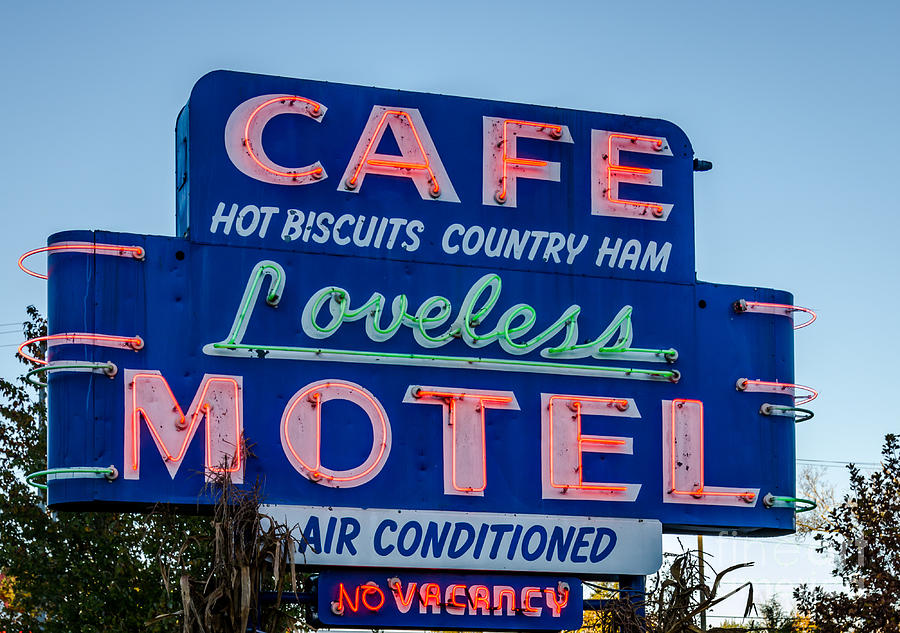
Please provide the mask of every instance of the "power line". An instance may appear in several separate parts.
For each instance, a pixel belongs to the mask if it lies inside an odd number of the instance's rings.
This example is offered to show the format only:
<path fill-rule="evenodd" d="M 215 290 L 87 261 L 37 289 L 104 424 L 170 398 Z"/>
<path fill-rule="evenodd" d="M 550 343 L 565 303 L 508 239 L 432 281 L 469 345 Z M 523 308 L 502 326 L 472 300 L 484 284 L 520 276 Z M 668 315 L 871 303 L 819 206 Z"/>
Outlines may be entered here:
<path fill-rule="evenodd" d="M 881 464 L 877 462 L 845 461 L 831 460 L 801 459 L 797 458 L 795 462 L 802 464 L 818 465 L 825 467 L 845 467 L 851 464 L 862 467 L 880 468 Z"/>
<path fill-rule="evenodd" d="M 838 581 L 819 582 L 807 581 L 789 582 L 791 581 L 776 581 L 768 582 L 752 580 L 748 580 L 748 582 L 754 585 L 769 586 L 797 586 L 802 585 L 825 586 L 836 586 L 843 585 L 843 583 Z M 721 585 L 742 585 L 746 582 L 734 581 L 724 581 L 719 583 Z"/>

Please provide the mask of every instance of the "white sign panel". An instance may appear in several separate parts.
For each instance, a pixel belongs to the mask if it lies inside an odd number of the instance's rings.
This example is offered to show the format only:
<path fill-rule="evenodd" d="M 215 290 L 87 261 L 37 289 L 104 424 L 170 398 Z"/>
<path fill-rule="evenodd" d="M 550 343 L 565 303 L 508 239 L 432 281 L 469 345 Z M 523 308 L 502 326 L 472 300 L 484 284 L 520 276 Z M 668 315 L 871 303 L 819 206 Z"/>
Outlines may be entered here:
<path fill-rule="evenodd" d="M 261 507 L 261 512 L 295 529 L 301 543 L 294 559 L 299 564 L 330 566 L 381 567 L 508 571 L 562 573 L 583 576 L 610 574 L 645 575 L 655 572 L 661 566 L 661 522 L 654 520 L 568 516 L 369 509 L 307 506 L 271 505 Z"/>

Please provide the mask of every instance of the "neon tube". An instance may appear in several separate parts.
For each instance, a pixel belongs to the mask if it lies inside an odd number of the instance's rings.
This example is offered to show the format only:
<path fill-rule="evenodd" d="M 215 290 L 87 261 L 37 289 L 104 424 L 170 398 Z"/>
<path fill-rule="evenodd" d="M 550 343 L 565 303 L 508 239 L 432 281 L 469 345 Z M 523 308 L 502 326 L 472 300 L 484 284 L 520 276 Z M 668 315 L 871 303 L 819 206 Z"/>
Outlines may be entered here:
<path fill-rule="evenodd" d="M 383 312 L 384 296 L 375 292 L 363 306 L 352 308 L 349 293 L 341 288 L 327 286 L 314 293 L 304 308 L 301 318 L 302 329 L 310 338 L 321 339 L 333 334 L 344 322 L 366 319 L 366 335 L 375 342 L 385 342 L 404 325 L 414 330 L 418 344 L 430 348 L 443 346 L 455 338 L 453 333 L 458 329 L 465 332 L 464 341 L 471 347 L 482 347 L 496 340 L 510 354 L 519 355 L 535 350 L 561 331 L 566 330 L 565 340 L 558 345 L 540 351 L 545 358 L 605 358 L 611 355 L 648 355 L 647 362 L 674 362 L 679 354 L 673 349 L 649 349 L 629 347 L 632 334 L 630 306 L 624 306 L 603 333 L 590 343 L 578 344 L 573 340 L 578 330 L 576 320 L 581 308 L 574 304 L 542 333 L 523 343 L 511 341 L 526 325 L 511 325 L 515 315 L 534 309 L 522 303 L 508 310 L 493 331 L 480 335 L 473 330 L 496 302 L 500 284 L 499 275 L 491 274 L 476 282 L 460 309 L 460 314 L 445 334 L 435 337 L 426 334 L 432 323 L 443 323 L 451 310 L 450 301 L 443 297 L 430 297 L 412 316 L 407 312 L 408 300 L 402 293 L 394 299 L 392 321 L 386 329 L 380 326 L 380 316 Z M 272 357 L 309 360 L 329 360 L 341 362 L 379 362 L 387 364 L 417 364 L 480 369 L 502 369 L 541 373 L 559 372 L 577 375 L 613 375 L 629 377 L 647 377 L 678 382 L 680 372 L 568 364 L 549 362 L 441 356 L 428 354 L 403 354 L 288 346 L 243 344 L 242 340 L 258 300 L 264 275 L 273 276 L 266 303 L 276 305 L 285 282 L 284 269 L 276 262 L 265 260 L 256 264 L 251 274 L 231 328 L 225 340 L 204 346 L 207 355 L 257 356 L 254 350 L 269 351 Z M 315 320 L 328 301 L 331 319 L 326 326 L 319 325 Z M 493 288 L 490 299 L 477 311 L 474 305 L 486 288 Z M 441 313 L 430 317 L 432 307 L 440 305 Z"/>
<path fill-rule="evenodd" d="M 529 126 L 536 127 L 540 129 L 547 129 L 553 138 L 559 138 L 562 134 L 562 126 L 549 124 L 517 120 L 505 120 L 503 124 L 502 157 L 502 167 L 501 188 L 496 197 L 497 202 L 502 203 L 506 201 L 507 195 L 507 181 L 508 165 L 512 164 L 515 165 L 541 167 L 548 165 L 547 161 L 536 159 L 528 159 L 508 156 L 508 125 L 511 124 L 522 126 Z"/>
<path fill-rule="evenodd" d="M 799 389 L 807 391 L 806 395 L 797 396 L 792 393 L 788 394 L 794 397 L 796 406 L 806 404 L 814 400 L 818 397 L 818 392 L 814 389 L 810 387 L 798 384 L 755 380 L 751 380 L 744 378 L 740 378 L 736 383 L 737 390 L 747 392 L 760 392 L 767 393 L 784 394 L 790 390 Z"/>
<path fill-rule="evenodd" d="M 209 416 L 211 408 L 206 398 L 210 385 L 215 382 L 229 383 L 235 391 L 235 401 L 237 401 L 239 388 L 238 382 L 234 378 L 216 377 L 206 381 L 198 401 L 198 406 L 192 415 L 190 423 L 182 427 L 186 432 L 181 448 L 177 456 L 172 455 L 144 408 L 137 405 L 137 382 L 139 378 L 162 382 L 169 395 L 170 401 L 175 403 L 176 410 L 183 422 L 184 415 L 167 381 L 159 374 L 136 373 L 132 377 L 131 383 L 132 401 L 132 470 L 138 470 L 139 449 L 138 444 L 141 414 L 147 422 L 146 426 L 152 434 L 157 445 L 163 452 L 167 461 L 180 462 L 183 458 L 199 422 L 204 415 L 207 419 L 207 427 L 205 447 L 206 451 L 206 469 L 218 473 L 232 473 L 240 470 L 242 447 L 237 445 L 231 467 L 223 469 L 210 463 L 212 458 L 210 421 Z M 242 422 L 239 411 L 235 417 L 235 437 L 241 438 Z"/>
<path fill-rule="evenodd" d="M 355 188 L 361 171 L 364 165 L 396 167 L 402 169 L 426 170 L 429 175 L 429 180 L 432 185 L 432 195 L 436 196 L 440 195 L 440 186 L 430 165 L 429 159 L 413 122 L 408 113 L 401 110 L 386 110 L 383 114 L 375 131 L 368 144 L 352 177 L 347 180 L 346 184 L 349 189 Z M 373 149 L 374 143 L 381 138 L 382 129 L 386 123 L 388 115 L 405 118 L 413 134 L 420 152 L 424 159 L 425 163 L 414 163 L 408 162 L 367 158 Z"/>
<path fill-rule="evenodd" d="M 703 417 L 700 418 L 700 436 L 699 440 L 700 450 L 700 487 L 693 491 L 680 491 L 675 487 L 676 457 L 675 447 L 676 443 L 675 422 L 676 417 L 675 410 L 688 403 L 703 405 L 702 401 L 686 399 L 677 399 L 672 401 L 671 424 L 671 487 L 670 494 L 681 495 L 688 495 L 696 497 L 709 496 L 736 497 L 751 501 L 757 496 L 752 492 L 737 493 L 733 492 L 704 491 L 704 450 Z"/>
<path fill-rule="evenodd" d="M 782 508 L 786 507 L 793 508 L 795 513 L 799 513 L 811 511 L 817 508 L 817 501 L 802 498 L 783 496 L 776 496 L 769 493 L 763 499 L 763 503 L 766 508 Z M 802 507 L 798 507 L 799 503 Z"/>
<path fill-rule="evenodd" d="M 740 299 L 734 303 L 734 310 L 739 313 L 746 312 L 764 313 L 792 317 L 794 312 L 801 312 L 807 314 L 809 319 L 799 324 L 795 324 L 793 328 L 795 330 L 801 329 L 810 325 L 817 320 L 817 315 L 813 310 L 803 307 L 794 305 L 751 301 Z"/>
<path fill-rule="evenodd" d="M 265 358 L 291 359 L 359 363 L 377 363 L 389 365 L 420 365 L 470 369 L 493 370 L 620 378 L 661 380 L 676 383 L 681 379 L 681 373 L 676 370 L 654 370 L 634 368 L 582 365 L 546 362 L 432 355 L 408 354 L 320 348 L 220 343 L 204 345 L 204 353 L 208 355 L 221 355 L 260 359 L 259 351 L 271 352 Z"/>
<path fill-rule="evenodd" d="M 632 142 L 642 141 L 652 143 L 656 147 L 661 149 L 664 142 L 660 139 L 630 135 L 622 134 L 610 134 L 608 141 L 607 179 L 608 187 L 606 195 L 610 202 L 620 204 L 640 206 L 651 210 L 652 214 L 656 217 L 663 217 L 664 210 L 662 205 L 637 201 L 614 198 L 612 194 L 613 178 L 613 173 L 649 174 L 653 171 L 648 168 L 633 167 L 625 166 L 613 163 L 613 138 L 619 138 L 626 139 Z"/>
<path fill-rule="evenodd" d="M 284 269 L 276 262 L 265 260 L 257 263 L 252 271 L 230 332 L 224 341 L 204 345 L 204 354 L 259 358 L 258 351 L 267 351 L 270 358 L 436 366 L 472 369 L 487 369 L 576 375 L 658 379 L 679 382 L 680 372 L 534 361 L 382 352 L 243 343 L 242 339 L 257 304 L 264 275 L 273 277 L 267 301 L 271 305 L 276 304 L 285 283 Z M 518 355 L 534 350 L 565 328 L 567 339 L 555 347 L 542 350 L 541 355 L 550 358 L 577 358 L 632 354 L 647 355 L 650 362 L 672 362 L 678 358 L 675 349 L 652 350 L 628 347 L 632 335 L 630 306 L 623 307 L 604 332 L 591 343 L 577 344 L 572 339 L 576 332 L 575 320 L 581 308 L 573 305 L 541 334 L 522 344 L 505 346 L 506 339 L 513 339 L 523 325 L 511 326 L 511 317 L 502 317 L 494 331 L 479 336 L 472 329 L 495 303 L 500 283 L 499 275 L 489 274 L 474 284 L 456 320 L 445 335 L 415 340 L 423 347 L 439 347 L 454 339 L 452 333 L 456 327 L 466 332 L 465 341 L 470 347 L 481 347 L 497 339 L 506 352 Z M 351 309 L 349 292 L 333 286 L 326 286 L 314 294 L 307 303 L 301 318 L 301 327 L 310 338 L 325 338 L 338 329 L 341 323 L 366 318 L 366 335 L 375 342 L 387 340 L 403 325 L 424 333 L 436 321 L 443 322 L 451 309 L 449 300 L 442 297 L 430 297 L 412 316 L 405 310 L 408 302 L 404 294 L 394 300 L 392 321 L 386 329 L 377 322 L 385 301 L 381 293 L 374 293 L 363 306 Z M 316 323 L 316 316 L 329 300 L 332 320 L 324 327 Z M 487 304 L 476 310 L 474 304 L 488 286 L 495 290 Z M 440 316 L 430 316 L 431 306 L 443 304 Z M 525 309 L 521 303 L 511 311 Z M 609 346 L 617 331 L 619 337 Z"/>
<path fill-rule="evenodd" d="M 615 407 L 623 412 L 629 405 L 628 400 L 612 398 L 580 397 L 572 403 L 576 412 L 577 437 L 578 467 L 578 472 L 583 473 L 582 463 L 583 455 L 582 447 L 585 443 L 609 446 L 622 446 L 626 444 L 625 440 L 618 440 L 588 437 L 584 438 L 581 431 L 581 401 L 605 404 Z M 550 466 L 549 470 L 550 478 L 549 483 L 553 488 L 564 489 L 591 490 L 609 492 L 625 492 L 629 489 L 625 486 L 607 486 L 592 484 L 584 484 L 574 485 L 558 484 L 553 481 L 553 457 L 554 453 L 553 442 L 553 404 L 554 400 L 572 401 L 571 397 L 554 395 L 549 398 L 549 440 L 550 448 L 549 452 Z"/>
<path fill-rule="evenodd" d="M 487 483 L 486 454 L 482 453 L 481 467 L 482 473 L 481 484 L 479 488 L 469 487 L 460 487 L 457 483 L 457 459 L 456 455 L 458 426 L 456 416 L 456 401 L 469 397 L 478 400 L 481 405 L 480 416 L 481 446 L 486 448 L 485 411 L 484 403 L 493 403 L 508 404 L 514 401 L 512 397 L 502 396 L 448 392 L 428 391 L 420 389 L 415 389 L 412 394 L 417 398 L 436 398 L 445 400 L 448 407 L 449 421 L 452 428 L 451 453 L 451 482 L 454 489 L 459 492 L 483 492 L 486 488 Z"/>
<path fill-rule="evenodd" d="M 40 366 L 27 372 L 24 377 L 32 385 L 42 388 L 46 388 L 48 384 L 32 379 L 33 376 L 40 373 L 49 373 L 63 371 L 79 372 L 102 373 L 112 378 L 117 374 L 118 368 L 113 362 L 99 363 L 94 363 L 78 361 L 68 361 L 62 360 L 49 363 Z"/>
<path fill-rule="evenodd" d="M 274 175 L 289 178 L 294 178 L 306 176 L 319 176 L 324 172 L 320 166 L 306 171 L 298 172 L 286 172 L 272 169 L 261 162 L 253 150 L 250 138 L 250 128 L 254 119 L 262 109 L 274 103 L 292 101 L 297 101 L 305 103 L 311 107 L 310 112 L 313 117 L 317 117 L 321 109 L 321 105 L 311 100 L 298 96 L 281 96 L 266 101 L 258 106 L 249 116 L 246 123 L 242 140 L 247 152 L 253 161 L 262 169 Z"/>
<path fill-rule="evenodd" d="M 130 257 L 140 260 L 145 259 L 145 250 L 139 246 L 124 246 L 116 245 L 72 242 L 47 246 L 31 250 L 23 254 L 18 261 L 18 267 L 27 274 L 44 280 L 48 279 L 48 275 L 43 275 L 25 267 L 24 262 L 28 257 L 43 252 L 53 253 L 63 251 L 90 253 L 115 256 Z"/>
<path fill-rule="evenodd" d="M 130 349 L 136 351 L 143 349 L 144 343 L 140 336 L 128 337 L 87 333 L 65 333 L 38 337 L 30 339 L 19 345 L 17 352 L 21 357 L 35 364 L 46 365 L 47 361 L 36 358 L 24 352 L 25 347 L 41 341 L 47 341 L 49 346 L 64 344 L 78 344 Z"/>
<path fill-rule="evenodd" d="M 93 478 L 99 475 L 111 482 L 118 477 L 118 471 L 114 465 L 105 468 L 97 467 L 68 467 L 48 469 L 29 474 L 25 479 L 28 484 L 41 490 L 47 490 L 48 486 L 35 481 L 37 477 L 48 476 L 49 483 L 49 476 L 61 474 L 76 475 L 85 475 L 85 478 Z M 67 477 L 69 479 L 80 478 L 82 477 Z"/>
<path fill-rule="evenodd" d="M 814 417 L 814 412 L 808 409 L 797 407 L 792 407 L 767 403 L 764 403 L 760 409 L 760 414 L 770 416 L 780 416 L 793 418 L 795 423 L 805 422 Z"/>
<path fill-rule="evenodd" d="M 294 402 L 284 414 L 282 420 L 290 421 L 293 411 L 299 403 L 308 402 L 308 397 L 312 397 L 316 411 L 317 436 L 318 440 L 316 451 L 316 465 L 312 467 L 304 462 L 295 449 L 287 431 L 287 423 L 282 423 L 281 428 L 283 445 L 288 448 L 294 458 L 313 476 L 335 482 L 349 482 L 365 477 L 377 467 L 382 466 L 381 461 L 387 448 L 386 443 L 382 441 L 376 457 L 365 471 L 351 476 L 340 477 L 325 474 L 320 471 L 321 467 L 321 394 L 315 392 L 316 390 L 333 386 L 343 388 L 360 395 L 369 402 L 377 413 L 381 427 L 383 439 L 388 436 L 387 422 L 380 406 L 370 395 L 356 386 L 349 383 L 334 381 L 322 383 L 317 383 L 292 398 Z"/>

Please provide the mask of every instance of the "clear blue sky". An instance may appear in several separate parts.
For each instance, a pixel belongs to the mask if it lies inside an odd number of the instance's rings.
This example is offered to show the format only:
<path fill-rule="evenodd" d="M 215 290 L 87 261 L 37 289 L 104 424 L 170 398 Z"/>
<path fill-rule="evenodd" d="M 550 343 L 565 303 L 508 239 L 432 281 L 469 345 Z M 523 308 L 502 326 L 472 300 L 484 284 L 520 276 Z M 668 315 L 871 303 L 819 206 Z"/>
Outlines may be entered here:
<path fill-rule="evenodd" d="M 900 430 L 895 401 L 900 290 L 898 283 L 900 132 L 897 105 L 900 100 L 900 3 L 889 0 L 863 2 L 799 1 L 492 2 L 460 0 L 446 3 L 295 2 L 20 3 L 6 6 L 0 39 L 3 89 L 0 107 L 5 151 L 0 153 L 2 324 L 21 321 L 26 303 L 46 307 L 45 284 L 18 272 L 14 261 L 23 250 L 44 244 L 48 235 L 61 229 L 84 228 L 170 235 L 174 233 L 174 121 L 194 82 L 208 71 L 219 68 L 665 118 L 685 129 L 698 156 L 716 164 L 712 172 L 696 175 L 697 273 L 702 280 L 782 288 L 794 292 L 798 303 L 818 310 L 820 321 L 796 335 L 796 380 L 820 390 L 814 422 L 798 426 L 798 457 L 876 462 L 884 433 Z M 11 356 L 18 337 L 2 325 L 0 371 L 9 376 L 18 370 Z"/>

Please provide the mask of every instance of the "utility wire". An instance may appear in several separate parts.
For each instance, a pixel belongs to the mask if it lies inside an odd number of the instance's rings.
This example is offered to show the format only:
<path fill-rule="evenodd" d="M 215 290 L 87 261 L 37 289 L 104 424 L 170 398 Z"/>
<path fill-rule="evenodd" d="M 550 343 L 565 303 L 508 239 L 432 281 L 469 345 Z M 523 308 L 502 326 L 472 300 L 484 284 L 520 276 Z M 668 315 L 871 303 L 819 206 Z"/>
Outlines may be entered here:
<path fill-rule="evenodd" d="M 800 459 L 798 458 L 795 462 L 802 464 L 816 465 L 826 467 L 845 467 L 851 464 L 862 467 L 876 468 L 880 468 L 881 464 L 877 462 L 846 461 L 832 460 Z"/>
<path fill-rule="evenodd" d="M 796 582 L 784 581 L 765 582 L 752 580 L 748 580 L 752 585 L 771 586 L 797 586 L 805 584 L 817 586 L 836 586 L 843 585 L 843 583 L 838 581 L 818 582 L 808 581 L 800 581 Z M 741 585 L 745 584 L 744 582 L 734 581 L 724 581 L 719 583 L 722 585 Z"/>

